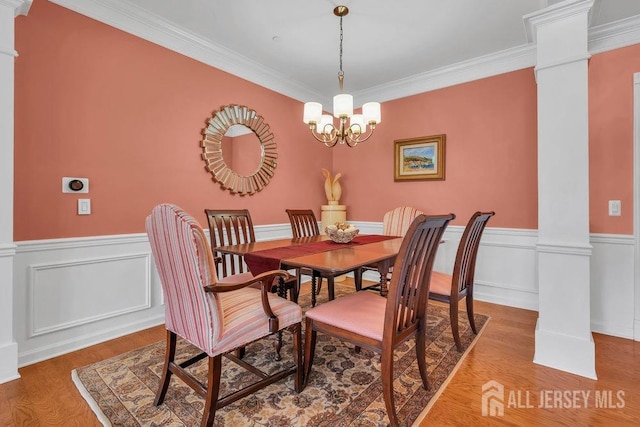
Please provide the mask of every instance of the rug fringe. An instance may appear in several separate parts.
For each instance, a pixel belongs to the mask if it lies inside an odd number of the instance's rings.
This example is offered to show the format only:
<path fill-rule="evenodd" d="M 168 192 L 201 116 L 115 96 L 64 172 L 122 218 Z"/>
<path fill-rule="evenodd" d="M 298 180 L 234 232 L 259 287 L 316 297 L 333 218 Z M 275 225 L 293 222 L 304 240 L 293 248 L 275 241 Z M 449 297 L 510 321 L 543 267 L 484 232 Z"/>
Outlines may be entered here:
<path fill-rule="evenodd" d="M 105 427 L 113 427 L 112 423 L 109 420 L 102 411 L 97 403 L 93 398 L 79 378 L 75 368 L 71 373 L 72 380 L 76 386 L 81 395 L 87 403 L 96 416 L 99 422 Z"/>

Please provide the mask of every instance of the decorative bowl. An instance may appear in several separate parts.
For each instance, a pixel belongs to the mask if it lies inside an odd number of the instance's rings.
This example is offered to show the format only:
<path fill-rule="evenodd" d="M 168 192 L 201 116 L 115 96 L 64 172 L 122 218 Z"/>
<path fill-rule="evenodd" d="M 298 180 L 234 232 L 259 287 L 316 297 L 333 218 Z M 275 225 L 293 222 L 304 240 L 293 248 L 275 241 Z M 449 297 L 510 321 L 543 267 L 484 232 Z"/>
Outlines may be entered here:
<path fill-rule="evenodd" d="M 348 243 L 359 234 L 359 230 L 351 225 L 343 223 L 335 223 L 337 224 L 325 227 L 325 232 L 329 237 L 333 241 L 337 243 Z"/>

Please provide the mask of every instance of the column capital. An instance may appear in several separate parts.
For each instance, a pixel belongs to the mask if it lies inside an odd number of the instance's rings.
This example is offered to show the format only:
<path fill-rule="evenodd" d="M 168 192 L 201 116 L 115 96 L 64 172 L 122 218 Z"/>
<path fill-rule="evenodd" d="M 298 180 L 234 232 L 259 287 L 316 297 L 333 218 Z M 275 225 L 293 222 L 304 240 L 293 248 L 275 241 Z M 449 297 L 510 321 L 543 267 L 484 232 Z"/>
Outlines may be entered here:
<path fill-rule="evenodd" d="M 28 12 L 32 4 L 33 0 L 0 0 L 0 6 L 6 7 L 14 10 L 14 16 L 23 15 L 27 15 Z"/>
<path fill-rule="evenodd" d="M 537 27 L 565 19 L 577 15 L 589 13 L 594 3 L 594 0 L 566 0 L 548 7 L 523 16 L 523 18 L 526 30 L 527 40 L 530 43 L 535 43 L 537 40 Z"/>

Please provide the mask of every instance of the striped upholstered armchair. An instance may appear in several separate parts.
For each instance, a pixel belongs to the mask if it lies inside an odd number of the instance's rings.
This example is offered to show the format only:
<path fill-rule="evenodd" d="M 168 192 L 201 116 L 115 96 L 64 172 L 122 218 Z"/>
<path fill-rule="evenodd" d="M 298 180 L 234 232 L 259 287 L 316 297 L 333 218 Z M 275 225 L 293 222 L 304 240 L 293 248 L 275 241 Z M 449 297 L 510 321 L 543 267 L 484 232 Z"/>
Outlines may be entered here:
<path fill-rule="evenodd" d="M 146 221 L 146 228 L 165 298 L 165 321 L 167 332 L 166 357 L 160 385 L 154 402 L 156 406 L 163 403 L 173 373 L 206 399 L 201 425 L 212 426 L 216 409 L 294 373 L 296 392 L 302 391 L 301 321 L 302 313 L 298 305 L 269 292 L 274 279 L 279 276 L 290 277 L 287 272 L 280 270 L 271 271 L 256 276 L 245 282 L 227 283 L 218 283 L 212 251 L 204 231 L 195 219 L 175 205 L 161 204 L 154 208 Z M 293 333 L 293 365 L 279 372 L 266 376 L 259 381 L 225 397 L 219 402 L 218 396 L 221 374 L 221 357 L 225 355 L 233 359 L 232 351 L 285 328 Z M 178 336 L 202 350 L 202 354 L 180 364 L 175 362 L 176 344 Z M 209 374 L 206 388 L 185 370 L 187 366 L 201 360 L 208 356 Z M 260 289 L 249 286 L 257 283 L 263 284 Z"/>

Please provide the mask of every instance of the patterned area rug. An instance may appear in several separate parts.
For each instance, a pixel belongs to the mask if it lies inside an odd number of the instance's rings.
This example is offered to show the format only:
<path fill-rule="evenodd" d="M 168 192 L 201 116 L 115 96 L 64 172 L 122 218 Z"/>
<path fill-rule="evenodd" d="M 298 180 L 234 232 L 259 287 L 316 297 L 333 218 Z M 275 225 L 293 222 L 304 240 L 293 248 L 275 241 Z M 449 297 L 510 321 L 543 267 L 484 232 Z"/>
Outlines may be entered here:
<path fill-rule="evenodd" d="M 346 344 L 322 334 L 318 334 L 313 370 L 308 385 L 302 393 L 296 394 L 293 388 L 293 377 L 288 377 L 217 411 L 215 418 L 215 426 L 384 426 L 389 424 L 382 395 L 379 355 L 366 350 L 356 353 L 352 345 Z M 177 378 L 173 377 L 164 404 L 156 408 L 153 403 L 163 365 L 165 343 L 163 341 L 72 371 L 72 377 L 81 393 L 105 426 L 194 426 L 200 423 L 203 405 L 203 400 Z M 394 372 L 395 376 L 394 389 L 396 406 L 403 425 L 409 425 L 421 419 L 477 338 L 469 328 L 466 313 L 460 312 L 460 333 L 465 352 L 459 353 L 455 348 L 449 324 L 448 308 L 430 303 L 428 308 L 427 361 L 431 390 L 423 390 L 415 356 L 414 340 L 407 341 L 395 353 Z M 281 362 L 275 362 L 273 346 L 275 337 L 268 337 L 247 347 L 245 359 L 266 372 L 273 372 L 291 364 L 291 334 L 285 331 Z M 257 377 L 224 358 L 221 397 L 254 381 Z M 186 342 L 180 342 L 177 354 L 185 360 L 199 351 Z M 192 367 L 196 375 L 206 381 L 207 367 L 205 359 Z M 487 316 L 476 314 L 475 321 L 480 333 L 488 320 Z M 336 297 L 353 291 L 353 287 L 336 284 Z M 310 295 L 302 295 L 299 302 L 304 308 L 310 305 Z M 320 304 L 327 299 L 325 294 L 317 297 Z"/>

